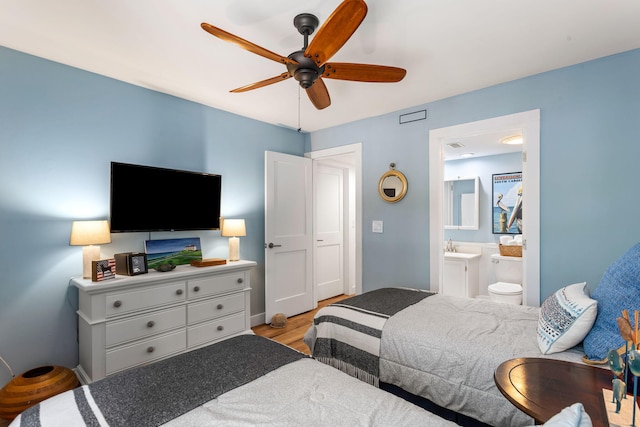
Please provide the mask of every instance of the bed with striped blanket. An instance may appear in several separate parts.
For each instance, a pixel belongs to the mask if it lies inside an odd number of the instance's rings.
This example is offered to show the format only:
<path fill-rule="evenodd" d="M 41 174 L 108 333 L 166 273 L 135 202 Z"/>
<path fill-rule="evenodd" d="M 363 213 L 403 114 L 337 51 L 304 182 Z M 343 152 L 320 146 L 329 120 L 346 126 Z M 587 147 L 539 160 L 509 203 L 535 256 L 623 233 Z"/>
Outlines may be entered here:
<path fill-rule="evenodd" d="M 400 288 L 384 288 L 362 294 L 325 307 L 315 316 L 313 325 L 305 334 L 304 341 L 310 348 L 315 359 L 334 367 L 372 385 L 379 386 L 379 368 L 380 340 L 385 323 L 392 316 L 404 309 L 434 294 L 430 292 Z"/>
<path fill-rule="evenodd" d="M 186 427 L 213 425 L 253 426 L 258 425 L 287 426 L 315 425 L 384 426 L 394 425 L 413 426 L 456 427 L 452 423 L 419 408 L 391 394 L 371 386 L 290 348 L 269 339 L 253 335 L 241 335 L 221 342 L 148 365 L 131 369 L 52 397 L 26 410 L 13 421 L 11 427 L 85 426 Z"/>
<path fill-rule="evenodd" d="M 578 348 L 543 356 L 538 346 L 536 333 L 538 322 L 539 308 L 500 303 L 486 300 L 455 297 L 415 290 L 387 288 L 365 293 L 322 308 L 316 313 L 313 324 L 305 335 L 305 341 L 312 350 L 313 357 L 358 378 L 399 395 L 464 425 L 484 425 L 512 427 L 533 425 L 533 420 L 510 403 L 495 386 L 493 375 L 500 363 L 516 357 L 547 357 L 581 363 L 582 350 Z"/>

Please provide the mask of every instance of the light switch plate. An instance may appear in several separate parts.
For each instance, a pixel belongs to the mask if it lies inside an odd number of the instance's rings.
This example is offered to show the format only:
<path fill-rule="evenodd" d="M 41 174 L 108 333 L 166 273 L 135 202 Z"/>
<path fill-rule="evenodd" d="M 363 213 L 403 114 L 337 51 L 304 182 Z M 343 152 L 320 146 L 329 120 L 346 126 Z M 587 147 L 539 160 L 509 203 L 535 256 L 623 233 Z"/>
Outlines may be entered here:
<path fill-rule="evenodd" d="M 378 220 L 374 220 L 373 222 L 372 220 L 372 232 L 375 233 L 383 233 L 383 221 Z"/>

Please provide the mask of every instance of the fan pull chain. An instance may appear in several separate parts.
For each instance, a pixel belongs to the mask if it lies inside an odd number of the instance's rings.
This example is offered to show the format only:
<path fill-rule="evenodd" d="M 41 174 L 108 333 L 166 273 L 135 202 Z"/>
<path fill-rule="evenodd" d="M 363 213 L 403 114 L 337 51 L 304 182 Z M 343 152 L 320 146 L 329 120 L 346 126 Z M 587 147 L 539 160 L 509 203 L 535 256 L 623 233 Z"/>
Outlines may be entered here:
<path fill-rule="evenodd" d="M 297 132 L 301 132 L 300 117 L 301 113 L 300 115 L 301 104 L 300 97 L 301 89 L 299 85 L 298 88 L 298 127 Z"/>

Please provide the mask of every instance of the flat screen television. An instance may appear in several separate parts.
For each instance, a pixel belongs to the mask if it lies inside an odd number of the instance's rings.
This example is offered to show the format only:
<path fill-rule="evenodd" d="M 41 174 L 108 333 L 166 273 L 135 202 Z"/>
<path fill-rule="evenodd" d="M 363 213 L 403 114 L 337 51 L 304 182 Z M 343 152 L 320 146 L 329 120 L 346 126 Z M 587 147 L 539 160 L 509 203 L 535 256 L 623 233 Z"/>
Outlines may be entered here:
<path fill-rule="evenodd" d="M 111 162 L 110 205 L 110 222 L 111 232 L 170 231 L 220 229 L 221 175 L 148 166 Z"/>

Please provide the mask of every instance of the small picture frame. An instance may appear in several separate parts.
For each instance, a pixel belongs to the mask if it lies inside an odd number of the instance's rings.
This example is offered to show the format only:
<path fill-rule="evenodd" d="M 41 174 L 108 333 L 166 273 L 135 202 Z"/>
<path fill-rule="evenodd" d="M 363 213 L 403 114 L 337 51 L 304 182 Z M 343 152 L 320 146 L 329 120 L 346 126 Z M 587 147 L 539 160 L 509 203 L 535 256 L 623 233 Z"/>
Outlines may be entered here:
<path fill-rule="evenodd" d="M 112 279 L 116 277 L 116 267 L 115 258 L 107 259 L 92 261 L 92 281 L 97 282 Z"/>

